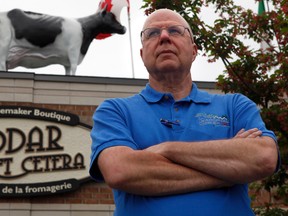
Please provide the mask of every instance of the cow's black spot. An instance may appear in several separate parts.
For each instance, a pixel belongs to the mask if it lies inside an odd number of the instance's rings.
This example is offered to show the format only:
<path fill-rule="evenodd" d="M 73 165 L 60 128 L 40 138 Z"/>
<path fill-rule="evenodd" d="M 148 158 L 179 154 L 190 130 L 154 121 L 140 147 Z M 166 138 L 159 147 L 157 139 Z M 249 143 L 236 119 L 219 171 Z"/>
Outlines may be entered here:
<path fill-rule="evenodd" d="M 24 38 L 32 44 L 40 47 L 44 47 L 54 42 L 56 38 L 62 31 L 61 27 L 62 27 L 63 18 L 54 16 L 50 16 L 38 13 L 23 11 L 19 9 L 13 9 L 7 14 L 15 30 L 15 37 L 18 39 L 22 39 Z"/>
<path fill-rule="evenodd" d="M 103 10 L 87 17 L 85 17 L 77 19 L 80 23 L 82 27 L 83 36 L 81 48 L 80 50 L 81 54 L 85 55 L 87 52 L 91 42 L 97 35 L 101 33 L 106 34 L 118 33 L 119 34 L 124 34 L 126 30 L 124 26 L 123 26 L 117 21 L 115 16 L 113 13 Z"/>

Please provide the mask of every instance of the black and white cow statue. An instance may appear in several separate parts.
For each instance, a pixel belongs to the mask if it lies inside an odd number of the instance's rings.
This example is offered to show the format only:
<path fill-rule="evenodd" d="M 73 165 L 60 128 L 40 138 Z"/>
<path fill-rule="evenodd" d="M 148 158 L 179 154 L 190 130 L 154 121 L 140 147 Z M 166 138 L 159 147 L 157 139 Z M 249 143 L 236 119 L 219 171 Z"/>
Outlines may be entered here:
<path fill-rule="evenodd" d="M 119 23 L 113 13 L 109 12 L 105 8 L 90 16 L 76 19 L 53 16 L 38 13 L 23 11 L 19 9 L 14 9 L 10 11 L 0 13 L 0 70 L 5 71 L 20 66 L 28 68 L 35 68 L 47 66 L 53 64 L 60 64 L 65 67 L 66 75 L 75 75 L 77 67 L 82 61 L 93 39 L 100 34 L 113 34 L 111 33 L 124 34 L 127 29 Z"/>

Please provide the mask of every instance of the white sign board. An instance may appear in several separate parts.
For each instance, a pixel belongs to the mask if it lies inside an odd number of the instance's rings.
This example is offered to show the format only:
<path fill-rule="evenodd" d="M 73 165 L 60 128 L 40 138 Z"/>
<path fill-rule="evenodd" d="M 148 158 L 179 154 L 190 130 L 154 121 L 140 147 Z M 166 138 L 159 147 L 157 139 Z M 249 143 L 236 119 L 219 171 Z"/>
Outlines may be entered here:
<path fill-rule="evenodd" d="M 80 183 L 89 180 L 90 146 L 90 133 L 91 127 L 80 123 L 78 116 L 68 113 L 40 108 L 12 106 L 0 106 L 0 196 L 30 196 L 47 195 L 66 192 L 74 190 L 78 188 Z"/>

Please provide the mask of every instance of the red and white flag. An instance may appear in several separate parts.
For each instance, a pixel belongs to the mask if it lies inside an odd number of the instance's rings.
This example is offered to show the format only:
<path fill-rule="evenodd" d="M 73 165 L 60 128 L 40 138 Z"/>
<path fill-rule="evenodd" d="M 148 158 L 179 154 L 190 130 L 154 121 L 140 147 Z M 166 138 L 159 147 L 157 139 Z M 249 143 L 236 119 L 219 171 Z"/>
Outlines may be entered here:
<path fill-rule="evenodd" d="M 112 13 L 115 15 L 116 19 L 119 23 L 121 23 L 120 18 L 121 12 L 123 8 L 123 7 L 127 7 L 127 12 L 129 17 L 130 11 L 130 4 L 129 0 L 102 0 L 99 2 L 98 11 L 103 10 L 106 6 L 106 9 L 107 11 Z M 112 36 L 112 34 L 100 34 L 98 35 L 97 35 L 96 39 L 104 39 L 108 37 Z"/>

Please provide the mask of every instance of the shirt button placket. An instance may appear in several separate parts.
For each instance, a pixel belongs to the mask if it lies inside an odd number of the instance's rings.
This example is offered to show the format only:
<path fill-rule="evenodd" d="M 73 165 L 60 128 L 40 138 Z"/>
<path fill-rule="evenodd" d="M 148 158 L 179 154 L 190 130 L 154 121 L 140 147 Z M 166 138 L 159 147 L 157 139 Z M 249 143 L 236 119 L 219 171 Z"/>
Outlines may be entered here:
<path fill-rule="evenodd" d="M 180 123 L 180 112 L 179 114 L 180 108 L 179 106 L 176 102 L 174 105 L 174 120 L 176 123 Z"/>

